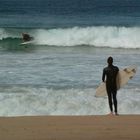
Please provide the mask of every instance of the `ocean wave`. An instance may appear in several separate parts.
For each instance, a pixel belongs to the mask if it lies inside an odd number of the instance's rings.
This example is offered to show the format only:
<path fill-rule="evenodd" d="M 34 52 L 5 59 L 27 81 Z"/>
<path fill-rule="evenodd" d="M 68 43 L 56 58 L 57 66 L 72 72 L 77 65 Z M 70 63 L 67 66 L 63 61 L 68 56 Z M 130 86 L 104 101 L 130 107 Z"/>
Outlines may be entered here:
<path fill-rule="evenodd" d="M 92 27 L 82 27 L 65 28 L 47 29 L 37 29 L 27 30 L 28 33 L 35 38 L 34 44 L 39 45 L 44 45 L 63 46 L 69 46 L 86 45 L 90 46 L 103 47 L 122 48 L 140 48 L 140 27 L 124 27 L 106 26 L 108 27 L 102 26 L 94 26 Z M 12 38 L 21 38 L 21 32 L 19 29 L 18 32 L 10 32 L 6 30 L 2 29 L 0 29 L 0 40 L 2 41 L 3 39 L 11 37 Z"/>
<path fill-rule="evenodd" d="M 93 95 L 95 95 L 95 89 L 68 89 L 62 90 L 64 89 L 58 90 L 42 88 L 22 87 L 20 87 L 12 86 L 14 87 L 0 88 L 0 116 L 17 116 L 38 115 L 103 115 L 108 113 L 109 112 L 109 108 L 107 98 L 97 98 Z M 140 96 L 139 91 L 140 89 L 122 89 L 118 91 L 118 110 L 120 114 L 140 114 Z"/>

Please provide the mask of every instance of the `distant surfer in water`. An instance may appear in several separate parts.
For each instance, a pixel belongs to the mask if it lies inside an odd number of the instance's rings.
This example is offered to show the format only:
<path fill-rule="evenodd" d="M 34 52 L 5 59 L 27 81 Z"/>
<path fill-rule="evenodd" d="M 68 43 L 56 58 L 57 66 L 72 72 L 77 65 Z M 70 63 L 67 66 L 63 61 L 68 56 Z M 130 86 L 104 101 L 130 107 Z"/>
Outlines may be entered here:
<path fill-rule="evenodd" d="M 114 102 L 114 109 L 115 115 L 118 115 L 117 108 L 117 96 L 116 98 L 117 92 L 117 85 L 116 81 L 117 75 L 119 71 L 119 68 L 118 67 L 113 65 L 113 59 L 110 55 L 107 60 L 108 66 L 103 69 L 102 81 L 105 82 L 105 78 L 106 80 L 106 87 L 108 98 L 109 105 L 111 113 L 109 114 L 113 115 L 113 104 Z M 113 103 L 112 102 L 113 99 Z"/>
<path fill-rule="evenodd" d="M 29 34 L 26 33 L 22 33 L 22 38 L 24 42 L 25 42 L 33 40 L 33 36 L 32 38 Z"/>

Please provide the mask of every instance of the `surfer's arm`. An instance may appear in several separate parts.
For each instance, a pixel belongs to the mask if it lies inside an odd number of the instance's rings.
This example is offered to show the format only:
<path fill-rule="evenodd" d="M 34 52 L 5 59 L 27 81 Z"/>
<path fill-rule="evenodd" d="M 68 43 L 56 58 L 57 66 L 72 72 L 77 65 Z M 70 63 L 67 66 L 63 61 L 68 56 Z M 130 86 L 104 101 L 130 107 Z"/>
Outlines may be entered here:
<path fill-rule="evenodd" d="M 116 66 L 117 70 L 117 74 L 118 74 L 119 70 L 118 66 L 117 68 Z"/>
<path fill-rule="evenodd" d="M 105 82 L 105 70 L 103 70 L 102 79 L 103 82 Z"/>

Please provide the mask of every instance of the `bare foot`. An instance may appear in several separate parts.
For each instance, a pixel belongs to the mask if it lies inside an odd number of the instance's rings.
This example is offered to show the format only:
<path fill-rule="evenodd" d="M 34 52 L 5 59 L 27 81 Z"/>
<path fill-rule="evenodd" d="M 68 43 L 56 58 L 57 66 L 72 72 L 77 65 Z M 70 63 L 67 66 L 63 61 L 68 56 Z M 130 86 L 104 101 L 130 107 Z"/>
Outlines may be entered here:
<path fill-rule="evenodd" d="M 114 114 L 117 116 L 119 116 L 119 114 L 117 113 Z"/>
<path fill-rule="evenodd" d="M 111 112 L 107 115 L 114 115 L 113 112 Z"/>

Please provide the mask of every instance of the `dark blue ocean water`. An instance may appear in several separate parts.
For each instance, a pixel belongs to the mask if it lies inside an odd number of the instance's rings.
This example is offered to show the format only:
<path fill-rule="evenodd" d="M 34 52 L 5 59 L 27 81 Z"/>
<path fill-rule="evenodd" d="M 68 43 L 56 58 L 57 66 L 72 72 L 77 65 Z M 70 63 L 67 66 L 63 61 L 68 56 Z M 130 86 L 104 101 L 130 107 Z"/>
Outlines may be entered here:
<path fill-rule="evenodd" d="M 140 1 L 138 0 L 1 0 L 0 3 L 0 27 L 38 27 L 43 28 L 41 27 L 49 28 L 56 27 L 54 28 L 61 27 L 85 26 L 103 25 L 110 26 L 110 25 L 117 26 L 139 26 L 140 24 Z"/>

